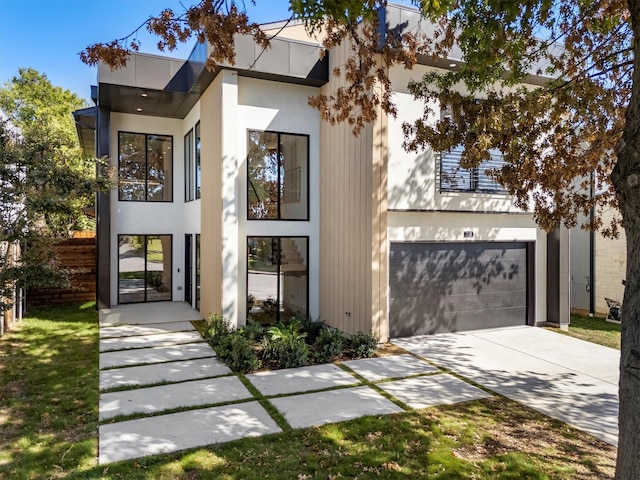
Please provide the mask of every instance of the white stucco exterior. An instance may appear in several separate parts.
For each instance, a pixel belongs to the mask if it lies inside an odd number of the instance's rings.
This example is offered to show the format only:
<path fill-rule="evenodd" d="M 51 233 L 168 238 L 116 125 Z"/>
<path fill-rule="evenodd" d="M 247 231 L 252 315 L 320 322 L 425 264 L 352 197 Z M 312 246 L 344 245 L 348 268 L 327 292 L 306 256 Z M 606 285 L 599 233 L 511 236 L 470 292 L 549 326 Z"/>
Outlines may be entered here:
<path fill-rule="evenodd" d="M 241 280 L 238 285 L 239 312 L 245 311 L 247 294 L 245 278 L 247 273 L 246 250 L 246 238 L 252 236 L 300 236 L 309 237 L 308 279 L 309 283 L 309 316 L 317 319 L 319 310 L 319 240 L 320 148 L 319 143 L 320 119 L 318 111 L 308 105 L 308 96 L 318 92 L 315 88 L 242 77 L 238 80 L 238 121 L 236 130 L 238 150 L 238 158 L 242 159 L 238 164 L 240 194 L 238 200 L 240 218 L 237 249 L 241 257 L 238 267 L 238 275 Z M 308 135 L 309 145 L 309 221 L 263 221 L 247 220 L 247 130 L 270 131 L 284 133 Z"/>
<path fill-rule="evenodd" d="M 184 199 L 183 188 L 184 183 L 183 170 L 183 120 L 118 113 L 111 113 L 111 140 L 112 164 L 117 170 L 118 160 L 118 132 L 126 132 L 168 135 L 173 136 L 173 169 L 172 176 L 173 202 L 165 202 L 119 201 L 117 189 L 111 194 L 111 258 L 113 259 L 111 277 L 111 301 L 115 306 L 118 302 L 118 235 L 172 235 L 172 266 L 173 278 L 171 290 L 173 300 L 180 301 L 184 298 L 182 268 L 184 255 L 183 244 L 184 232 L 182 223 Z"/>
<path fill-rule="evenodd" d="M 235 71 L 225 70 L 220 73 L 222 89 L 222 159 L 222 246 L 222 314 L 234 325 L 244 324 L 247 292 L 246 277 L 247 273 L 246 238 L 252 236 L 300 236 L 309 238 L 309 257 L 303 252 L 308 268 L 309 290 L 309 314 L 317 319 L 319 308 L 319 160 L 319 137 L 320 121 L 318 112 L 307 105 L 307 98 L 316 90 L 310 87 L 239 77 Z M 114 305 L 118 303 L 118 235 L 128 234 L 151 235 L 172 234 L 172 300 L 184 301 L 184 235 L 200 233 L 201 215 L 208 213 L 199 200 L 184 202 L 184 137 L 200 119 L 200 101 L 183 120 L 118 113 L 111 114 L 111 138 L 112 164 L 117 168 L 118 132 L 125 132 L 171 135 L 173 139 L 172 202 L 147 202 L 119 201 L 117 189 L 112 196 L 111 247 L 112 264 L 111 285 L 111 300 Z M 271 131 L 307 135 L 309 143 L 309 219 L 305 221 L 247 221 L 247 130 Z M 201 136 L 211 134 L 201 129 Z"/>

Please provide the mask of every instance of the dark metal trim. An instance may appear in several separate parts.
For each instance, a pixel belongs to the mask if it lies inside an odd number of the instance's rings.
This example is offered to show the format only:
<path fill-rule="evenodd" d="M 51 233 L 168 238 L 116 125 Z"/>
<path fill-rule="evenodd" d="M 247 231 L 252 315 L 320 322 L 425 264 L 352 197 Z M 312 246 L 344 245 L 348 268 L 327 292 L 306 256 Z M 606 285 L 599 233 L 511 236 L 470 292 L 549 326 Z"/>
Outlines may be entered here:
<path fill-rule="evenodd" d="M 111 302 L 111 189 L 96 194 L 96 295 L 96 303 L 98 308 L 110 308 Z M 98 107 L 96 119 L 95 149 L 97 158 L 110 157 L 110 110 Z M 97 175 L 105 174 L 98 165 L 95 170 Z"/>
<path fill-rule="evenodd" d="M 247 298 L 249 294 L 248 280 L 249 270 L 249 238 L 274 238 L 278 239 L 278 248 L 281 249 L 280 243 L 282 239 L 293 239 L 302 238 L 306 239 L 306 259 L 307 263 L 306 280 L 306 303 L 305 307 L 308 318 L 310 315 L 309 307 L 310 301 L 309 295 L 310 289 L 309 285 L 310 281 L 310 263 L 309 259 L 310 245 L 310 237 L 303 235 L 246 235 L 245 262 L 246 269 L 245 282 L 245 291 Z M 281 258 L 279 257 L 277 268 L 277 299 L 280 300 L 280 278 Z M 279 308 L 276 316 L 277 322 L 281 321 Z"/>
<path fill-rule="evenodd" d="M 121 134 L 145 135 L 145 200 L 129 200 L 121 198 L 119 185 L 117 186 L 118 190 L 118 201 L 127 202 L 158 203 L 173 203 L 174 195 L 174 181 L 175 177 L 174 173 L 175 169 L 174 158 L 174 146 L 173 135 L 138 132 L 118 130 L 118 181 L 120 177 L 120 169 Z M 148 136 L 166 137 L 171 139 L 171 200 L 148 200 Z"/>
<path fill-rule="evenodd" d="M 192 128 L 184 135 L 183 156 L 184 170 L 183 174 L 184 184 L 184 199 L 185 203 L 194 201 L 195 197 L 195 152 L 194 129 Z M 190 183 L 192 179 L 194 183 Z M 187 152 L 187 145 L 189 149 Z"/>
<path fill-rule="evenodd" d="M 246 197 L 247 201 L 246 214 L 247 221 L 251 221 L 272 222 L 276 221 L 295 222 L 308 222 L 311 220 L 310 215 L 310 172 L 311 168 L 310 159 L 310 134 L 295 133 L 269 130 L 247 129 L 247 146 L 249 141 L 250 132 L 277 134 L 278 152 L 280 151 L 280 136 L 284 135 L 306 137 L 307 139 L 306 160 L 307 164 L 306 185 L 306 195 L 307 199 L 306 206 L 306 218 L 300 219 L 293 219 L 281 218 L 280 210 L 281 206 L 280 198 L 278 201 L 278 218 L 249 218 L 249 199 L 250 187 L 248 157 L 248 151 L 247 154 L 246 168 L 247 192 Z M 278 168 L 278 183 L 280 186 L 280 171 Z"/>
<path fill-rule="evenodd" d="M 117 299 L 118 305 L 122 305 L 146 303 L 156 303 L 160 302 L 173 301 L 174 266 L 173 249 L 174 249 L 173 234 L 149 233 L 151 234 L 130 233 L 117 235 L 118 241 L 118 246 L 120 243 L 120 238 L 126 236 L 141 236 L 145 237 L 144 246 L 144 269 L 145 283 L 144 300 L 141 302 L 128 302 L 122 303 L 120 300 L 120 268 L 119 255 L 118 253 L 117 280 Z M 170 253 L 171 265 L 171 277 L 170 296 L 169 300 L 147 300 L 147 237 L 151 236 L 166 236 L 170 237 L 171 243 Z M 164 252 L 163 254 L 163 262 L 164 260 Z"/>

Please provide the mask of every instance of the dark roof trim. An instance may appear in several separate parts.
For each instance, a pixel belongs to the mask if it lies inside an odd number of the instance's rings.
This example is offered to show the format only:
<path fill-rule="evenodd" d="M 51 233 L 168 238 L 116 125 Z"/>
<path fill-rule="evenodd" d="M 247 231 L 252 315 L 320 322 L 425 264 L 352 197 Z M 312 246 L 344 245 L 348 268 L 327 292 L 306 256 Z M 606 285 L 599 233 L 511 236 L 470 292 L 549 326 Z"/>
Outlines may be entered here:
<path fill-rule="evenodd" d="M 88 157 L 95 157 L 95 136 L 97 107 L 87 107 L 89 108 L 80 109 L 73 112 L 73 116 L 80 145 L 84 153 Z"/>

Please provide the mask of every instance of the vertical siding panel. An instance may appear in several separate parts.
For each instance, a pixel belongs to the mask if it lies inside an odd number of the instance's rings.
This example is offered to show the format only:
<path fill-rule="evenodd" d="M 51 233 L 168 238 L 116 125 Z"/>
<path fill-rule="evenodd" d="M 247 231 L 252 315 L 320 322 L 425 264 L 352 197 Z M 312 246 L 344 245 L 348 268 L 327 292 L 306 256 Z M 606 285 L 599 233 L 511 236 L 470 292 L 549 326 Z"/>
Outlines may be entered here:
<path fill-rule="evenodd" d="M 374 292 L 378 295 L 380 278 L 372 279 L 374 254 L 379 255 L 380 222 L 374 220 L 373 215 L 380 215 L 380 176 L 374 178 L 374 173 L 379 173 L 379 168 L 374 169 L 374 137 L 379 142 L 383 140 L 374 136 L 374 125 L 367 125 L 358 137 L 352 136 L 351 127 L 346 123 L 332 126 L 325 122 L 321 123 L 321 223 L 320 306 L 321 318 L 330 325 L 351 333 L 361 330 L 380 334 L 373 330 L 372 313 L 380 310 L 375 304 Z M 330 51 L 330 72 L 336 66 L 343 68 L 348 47 L 343 46 Z M 322 93 L 328 94 L 344 82 L 331 76 L 329 83 L 322 88 Z M 379 276 L 380 270 L 376 264 L 375 273 Z M 344 312 L 351 312 L 351 316 L 346 316 Z"/>
<path fill-rule="evenodd" d="M 376 142 L 374 146 L 372 169 L 374 190 L 372 196 L 373 205 L 372 210 L 373 227 L 372 246 L 372 292 L 373 296 L 371 320 L 372 324 L 371 328 L 377 335 L 379 339 L 384 341 L 388 339 L 387 290 L 387 215 L 387 181 L 388 155 L 388 118 L 380 109 L 373 136 Z"/>
<path fill-rule="evenodd" d="M 220 168 L 222 151 L 221 131 L 222 127 L 221 94 L 221 81 L 218 77 L 204 93 L 201 98 L 201 167 L 202 183 L 201 200 L 202 204 L 201 225 L 201 295 L 200 312 L 205 316 L 212 312 L 221 313 L 221 276 L 222 268 L 220 254 L 222 247 L 221 216 L 222 205 L 221 190 L 221 172 Z"/>
<path fill-rule="evenodd" d="M 367 310 L 365 330 L 369 332 L 373 331 L 371 318 L 373 310 L 373 304 L 374 300 L 372 287 L 373 283 L 372 275 L 373 271 L 372 266 L 372 248 L 374 231 L 373 230 L 372 206 L 373 198 L 373 178 L 372 173 L 373 151 L 373 145 L 374 139 L 372 126 L 368 125 L 366 132 L 366 155 L 369 160 L 365 177 L 366 179 L 366 190 L 367 194 L 364 207 L 363 206 L 364 215 L 368 220 L 366 227 L 366 248 L 368 261 L 365 265 L 366 272 L 365 276 L 366 284 L 366 291 L 365 289 Z"/>

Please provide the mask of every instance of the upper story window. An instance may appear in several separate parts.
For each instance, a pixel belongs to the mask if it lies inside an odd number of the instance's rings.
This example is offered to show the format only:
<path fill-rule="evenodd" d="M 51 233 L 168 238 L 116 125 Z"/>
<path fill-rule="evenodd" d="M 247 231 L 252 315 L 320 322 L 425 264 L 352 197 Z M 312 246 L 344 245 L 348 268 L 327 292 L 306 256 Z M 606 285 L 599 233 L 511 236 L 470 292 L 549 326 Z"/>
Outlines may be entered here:
<path fill-rule="evenodd" d="M 194 132 L 192 128 L 184 138 L 184 166 L 185 194 L 185 203 L 194 200 L 195 181 L 194 180 L 195 171 L 194 162 Z"/>
<path fill-rule="evenodd" d="M 308 220 L 309 216 L 308 187 L 309 149 L 309 137 L 305 135 L 270 132 L 248 131 L 247 179 L 248 219 Z"/>
<path fill-rule="evenodd" d="M 169 202 L 173 201 L 172 170 L 172 137 L 167 135 L 158 135 L 123 132 L 119 132 L 118 143 L 118 180 L 119 200 L 127 201 Z"/>
<path fill-rule="evenodd" d="M 440 157 L 440 190 L 448 192 L 464 192 L 507 193 L 504 187 L 497 182 L 489 173 L 489 172 L 501 169 L 504 164 L 504 157 L 498 150 L 490 150 L 491 159 L 483 162 L 479 166 L 467 169 L 460 166 L 460 162 L 462 151 L 462 145 L 447 152 L 441 152 Z"/>
<path fill-rule="evenodd" d="M 495 149 L 489 150 L 490 160 L 484 161 L 476 167 L 470 168 L 464 168 L 460 166 L 461 157 L 463 150 L 462 144 L 450 150 L 440 154 L 440 191 L 451 192 L 507 193 L 503 186 L 498 183 L 489 173 L 493 171 L 500 170 L 504 164 L 504 158 L 502 153 Z M 449 119 L 452 114 L 450 108 L 446 107 L 441 111 L 441 120 Z M 477 103 L 483 100 L 476 100 Z"/>

